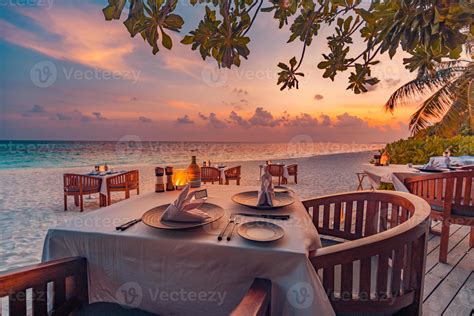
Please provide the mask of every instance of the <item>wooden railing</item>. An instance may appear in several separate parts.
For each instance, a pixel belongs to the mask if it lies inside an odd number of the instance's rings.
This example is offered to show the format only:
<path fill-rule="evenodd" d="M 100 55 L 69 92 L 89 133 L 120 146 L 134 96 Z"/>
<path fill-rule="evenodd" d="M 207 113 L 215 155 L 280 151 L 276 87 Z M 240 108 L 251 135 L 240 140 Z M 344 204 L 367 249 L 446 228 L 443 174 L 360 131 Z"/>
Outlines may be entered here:
<path fill-rule="evenodd" d="M 87 263 L 85 258 L 74 257 L 72 258 L 56 260 L 19 269 L 0 275 L 0 298 L 8 296 L 8 305 L 9 315 L 16 316 L 20 316 L 27 315 L 27 307 L 31 303 L 33 315 L 67 315 L 81 306 L 88 303 Z M 48 297 L 51 293 L 52 307 L 52 311 L 48 311 Z M 48 283 L 52 283 L 52 291 L 48 291 Z"/>
<path fill-rule="evenodd" d="M 426 245 L 429 228 L 430 207 L 425 201 L 411 194 L 391 191 L 363 191 L 329 196 L 303 201 L 303 203 L 312 216 L 314 224 L 320 234 L 341 238 L 348 241 L 336 245 L 319 249 L 309 257 L 312 264 L 321 277 L 323 285 L 334 308 L 337 313 L 355 312 L 366 313 L 386 312 L 390 313 L 401 312 L 407 315 L 421 315 L 423 282 L 426 253 Z"/>

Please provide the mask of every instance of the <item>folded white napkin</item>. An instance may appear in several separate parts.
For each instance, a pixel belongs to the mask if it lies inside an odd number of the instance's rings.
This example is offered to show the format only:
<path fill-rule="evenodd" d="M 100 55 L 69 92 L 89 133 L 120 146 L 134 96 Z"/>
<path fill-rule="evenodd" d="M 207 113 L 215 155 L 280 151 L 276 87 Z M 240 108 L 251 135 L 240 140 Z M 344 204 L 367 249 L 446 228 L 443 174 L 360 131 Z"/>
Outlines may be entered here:
<path fill-rule="evenodd" d="M 267 167 L 264 168 L 264 173 L 261 178 L 261 186 L 258 192 L 257 206 L 273 206 L 273 200 L 275 197 L 274 189 L 271 175 L 268 171 Z"/>
<path fill-rule="evenodd" d="M 188 183 L 185 187 L 174 202 L 168 206 L 162 216 L 162 220 L 168 221 L 183 222 L 201 222 L 209 218 L 209 215 L 205 212 L 196 209 L 206 201 L 203 199 L 196 199 L 192 200 L 195 195 L 195 191 L 190 193 L 189 194 L 190 186 Z"/>

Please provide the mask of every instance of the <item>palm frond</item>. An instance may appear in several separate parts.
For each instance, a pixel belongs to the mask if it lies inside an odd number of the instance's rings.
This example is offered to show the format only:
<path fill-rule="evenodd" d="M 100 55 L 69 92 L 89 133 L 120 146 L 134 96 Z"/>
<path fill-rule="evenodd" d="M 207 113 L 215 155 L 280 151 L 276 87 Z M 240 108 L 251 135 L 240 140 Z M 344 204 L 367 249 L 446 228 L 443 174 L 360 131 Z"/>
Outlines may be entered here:
<path fill-rule="evenodd" d="M 433 125 L 434 121 L 441 119 L 448 111 L 457 97 L 457 79 L 455 81 L 448 83 L 442 87 L 421 104 L 418 110 L 412 115 L 409 126 L 412 134 L 416 134 L 424 129 Z"/>
<path fill-rule="evenodd" d="M 385 110 L 391 112 L 399 105 L 404 105 L 418 98 L 426 96 L 427 94 L 436 90 L 441 89 L 459 75 L 459 73 L 451 68 L 439 69 L 434 76 L 426 76 L 412 80 L 396 90 L 390 97 L 384 106 Z"/>

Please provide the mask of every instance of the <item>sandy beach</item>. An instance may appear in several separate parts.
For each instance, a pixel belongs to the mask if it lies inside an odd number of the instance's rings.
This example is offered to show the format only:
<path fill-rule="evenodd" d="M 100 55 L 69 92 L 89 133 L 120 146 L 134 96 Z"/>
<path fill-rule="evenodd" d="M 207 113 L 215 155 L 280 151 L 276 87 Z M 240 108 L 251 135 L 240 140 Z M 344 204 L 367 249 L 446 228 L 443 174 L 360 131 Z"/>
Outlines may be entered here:
<path fill-rule="evenodd" d="M 10 169 L 0 170 L 0 176 L 2 180 L 0 184 L 0 270 L 2 271 L 35 263 L 40 261 L 44 237 L 49 228 L 68 219 L 81 215 L 78 209 L 73 206 L 73 198 L 70 199 L 70 206 L 67 212 L 63 212 L 63 197 L 62 193 L 63 183 L 62 175 L 67 172 L 78 173 L 88 173 L 92 168 L 35 168 L 33 169 Z M 277 160 L 287 164 L 296 162 L 299 166 L 298 184 L 294 184 L 292 177 L 288 185 L 298 194 L 301 199 L 328 194 L 355 190 L 357 186 L 356 172 L 361 171 L 362 164 L 369 161 L 373 153 L 369 152 L 338 154 L 283 160 Z M 229 166 L 242 165 L 242 185 L 258 185 L 259 166 L 263 161 L 246 161 L 242 162 L 225 163 Z M 140 171 L 141 193 L 149 192 L 154 190 L 155 177 L 154 172 L 154 165 L 131 165 L 118 168 L 127 170 L 136 169 Z M 91 199 L 85 198 L 85 212 L 92 212 L 98 208 L 98 197 Z M 123 194 L 116 193 L 113 198 L 114 204 L 123 198 Z M 176 165 L 177 168 L 183 168 L 187 165 Z M 235 186 L 235 181 L 230 184 Z"/>

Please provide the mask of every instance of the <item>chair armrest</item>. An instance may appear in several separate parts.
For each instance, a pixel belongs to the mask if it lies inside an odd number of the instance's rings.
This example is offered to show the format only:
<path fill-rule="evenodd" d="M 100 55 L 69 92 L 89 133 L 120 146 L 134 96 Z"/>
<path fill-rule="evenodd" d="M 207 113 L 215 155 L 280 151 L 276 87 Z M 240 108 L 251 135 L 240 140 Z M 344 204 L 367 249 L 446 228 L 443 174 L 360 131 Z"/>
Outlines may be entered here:
<path fill-rule="evenodd" d="M 53 313 L 60 310 L 68 313 L 81 305 L 88 303 L 88 288 L 87 265 L 86 258 L 76 257 L 71 257 L 38 264 L 5 272 L 0 274 L 0 297 L 9 296 L 10 304 L 10 315 L 26 315 L 27 298 L 24 294 L 27 289 L 33 289 L 33 310 L 38 309 L 42 311 L 37 314 L 42 314 L 46 310 L 47 298 L 48 294 L 47 287 L 48 282 L 53 282 Z"/>
<path fill-rule="evenodd" d="M 257 278 L 253 282 L 250 288 L 242 300 L 236 308 L 231 312 L 230 316 L 255 316 L 270 315 L 271 293 L 271 281 L 266 279 L 262 279 Z"/>

